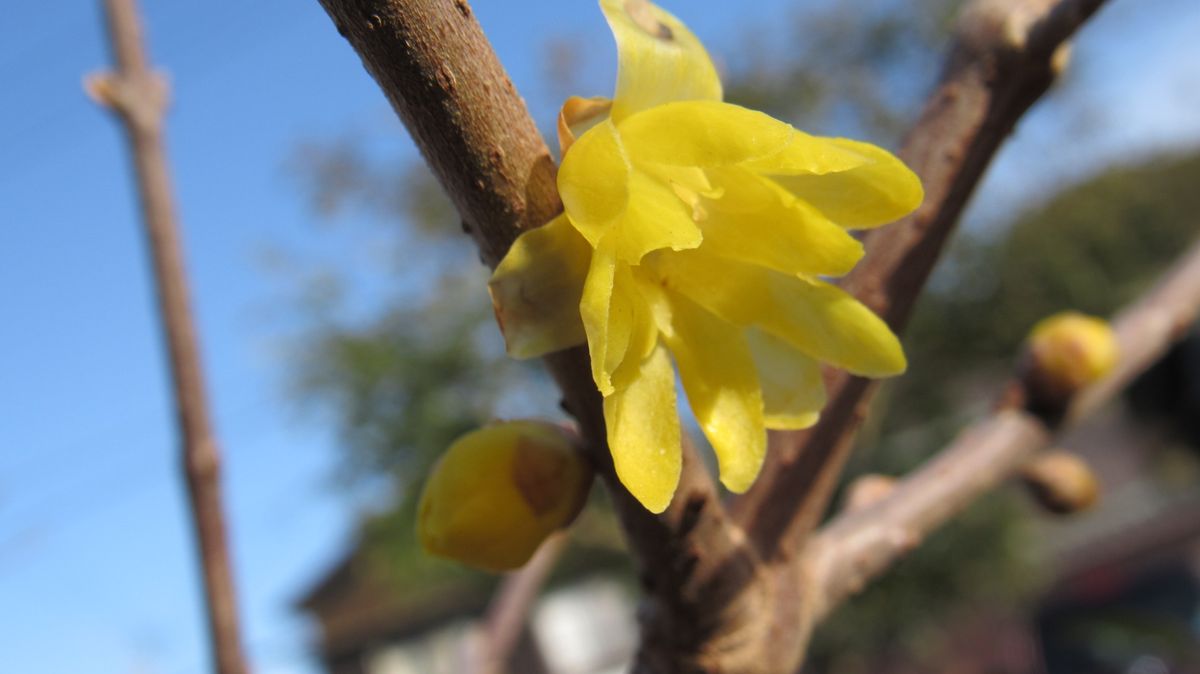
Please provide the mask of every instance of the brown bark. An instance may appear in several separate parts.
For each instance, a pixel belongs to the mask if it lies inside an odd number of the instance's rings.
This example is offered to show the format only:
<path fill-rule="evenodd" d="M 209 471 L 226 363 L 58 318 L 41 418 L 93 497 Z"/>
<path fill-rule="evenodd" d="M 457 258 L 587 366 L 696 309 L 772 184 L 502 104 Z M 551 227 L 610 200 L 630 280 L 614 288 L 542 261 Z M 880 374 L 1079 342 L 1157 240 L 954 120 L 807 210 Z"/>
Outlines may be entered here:
<path fill-rule="evenodd" d="M 237 605 L 225 531 L 219 479 L 219 454 L 208 412 L 200 356 L 194 328 L 161 128 L 167 100 L 167 87 L 163 78 L 149 69 L 142 41 L 138 15 L 134 0 L 104 0 L 116 71 L 89 77 L 84 86 L 98 102 L 110 108 L 121 121 L 131 148 L 141 208 L 154 274 L 160 315 L 166 339 L 182 451 L 181 455 L 203 578 L 214 669 L 220 674 L 242 674 L 246 672 L 239 635 Z"/>

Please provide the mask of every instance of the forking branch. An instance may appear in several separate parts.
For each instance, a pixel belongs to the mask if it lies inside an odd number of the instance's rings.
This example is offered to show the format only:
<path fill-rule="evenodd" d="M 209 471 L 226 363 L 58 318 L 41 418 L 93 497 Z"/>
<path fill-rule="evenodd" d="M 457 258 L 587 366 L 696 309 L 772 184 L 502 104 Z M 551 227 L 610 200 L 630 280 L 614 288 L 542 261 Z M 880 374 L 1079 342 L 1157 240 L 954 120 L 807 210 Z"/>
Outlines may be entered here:
<path fill-rule="evenodd" d="M 867 508 L 835 517 L 805 548 L 816 598 L 813 609 L 818 620 L 981 495 L 1013 474 L 1032 453 L 1047 446 L 1055 434 L 1095 413 L 1166 352 L 1190 328 L 1200 313 L 1200 243 L 1187 252 L 1149 293 L 1117 315 L 1113 322 L 1121 356 L 1115 371 L 1075 396 L 1061 420 L 1006 406 L 962 431 L 950 446 L 896 485 L 892 493 Z M 1009 387 L 1022 387 L 1018 378 Z"/>
<path fill-rule="evenodd" d="M 855 546 L 843 542 L 859 535 L 849 522 L 870 523 L 863 514 L 842 520 L 813 540 L 809 535 L 822 516 L 873 389 L 866 381 L 839 374 L 828 379 L 831 400 L 817 428 L 805 433 L 776 436 L 760 482 L 728 512 L 693 450 L 685 447 L 684 476 L 672 506 L 658 517 L 642 510 L 615 478 L 605 444 L 601 407 L 582 348 L 548 356 L 547 362 L 611 492 L 640 568 L 647 599 L 636 672 L 694 671 L 791 672 L 800 664 L 813 625 L 863 580 L 887 567 L 916 538 L 900 540 L 873 567 L 841 578 L 821 569 L 843 568 L 845 559 L 819 555 L 848 554 Z M 561 209 L 554 186 L 555 168 L 523 104 L 496 59 L 465 0 L 321 0 L 324 7 L 384 91 L 459 210 L 486 263 L 493 266 L 519 232 L 546 222 Z M 969 197 L 1001 143 L 1027 109 L 1047 90 L 1065 61 L 1065 41 L 1103 4 L 1103 0 L 976 0 L 965 7 L 944 75 L 900 154 L 924 181 L 928 200 L 914 215 L 869 237 L 867 258 L 843 284 L 896 328 L 901 328 Z M 968 500 L 996 482 L 1047 434 L 1026 429 L 1020 417 L 1006 414 L 984 425 L 982 438 L 1017 438 L 982 445 L 969 456 L 997 462 L 988 481 L 974 482 L 959 472 L 959 496 Z M 907 506 L 927 529 L 938 526 L 955 510 L 926 509 L 926 496 Z M 919 472 L 898 494 L 923 492 L 928 480 Z M 1121 366 L 1131 373 L 1147 361 L 1127 358 Z"/>
<path fill-rule="evenodd" d="M 900 332 L 962 211 L 995 153 L 1025 111 L 1048 89 L 1067 59 L 1066 40 L 1103 4 L 1103 0 L 976 0 L 964 6 L 942 77 L 898 154 L 921 178 L 927 195 L 922 206 L 909 217 L 874 232 L 867 239 L 867 256 L 844 281 L 843 286 Z M 837 370 L 826 377 L 829 401 L 817 426 L 809 430 L 775 434 L 763 473 L 752 489 L 734 504 L 735 518 L 747 531 L 762 557 L 789 556 L 822 518 L 878 384 Z"/>

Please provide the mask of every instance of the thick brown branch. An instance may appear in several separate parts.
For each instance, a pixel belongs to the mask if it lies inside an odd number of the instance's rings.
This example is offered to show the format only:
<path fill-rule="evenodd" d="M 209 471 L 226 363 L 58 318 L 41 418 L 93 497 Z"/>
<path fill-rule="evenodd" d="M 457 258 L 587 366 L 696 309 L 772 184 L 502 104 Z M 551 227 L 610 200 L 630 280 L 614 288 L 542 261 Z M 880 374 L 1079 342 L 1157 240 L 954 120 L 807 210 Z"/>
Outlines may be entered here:
<path fill-rule="evenodd" d="M 221 674 L 242 674 L 246 671 L 238 629 L 237 605 L 227 545 L 219 479 L 219 454 L 209 419 L 199 352 L 197 346 L 161 129 L 167 91 L 164 81 L 149 69 L 142 43 L 135 0 L 105 0 L 112 51 L 118 68 L 114 73 L 89 77 L 85 88 L 99 102 L 111 108 L 121 120 L 130 143 L 138 183 L 141 208 L 155 276 L 159 308 L 167 343 L 182 450 L 182 459 L 203 576 L 214 667 Z"/>
<path fill-rule="evenodd" d="M 1032 453 L 1047 446 L 1059 428 L 1054 422 L 1020 410 L 1005 409 L 967 429 L 944 451 L 897 485 L 889 496 L 865 509 L 839 516 L 811 540 L 806 551 L 814 592 L 812 608 L 816 621 L 879 574 L 981 495 L 1017 471 Z M 1200 313 L 1200 244 L 1196 245 L 1178 262 L 1157 288 L 1118 315 L 1114 323 L 1122 355 L 1117 369 L 1106 378 L 1081 392 L 1072 402 L 1064 423 L 1073 424 L 1093 413 L 1166 352 L 1170 345 L 1185 334 Z"/>
<path fill-rule="evenodd" d="M 403 121 L 455 205 L 489 265 L 495 265 L 521 230 L 543 224 L 562 210 L 555 184 L 556 168 L 532 120 L 482 32 L 466 0 L 320 0 L 342 35 L 350 42 Z M 673 652 L 686 651 L 706 642 L 713 625 L 696 623 L 695 615 L 707 615 L 717 623 L 740 602 L 732 600 L 751 580 L 755 563 L 748 557 L 745 544 L 729 522 L 711 478 L 690 447 L 684 447 L 684 474 L 672 506 L 662 516 L 652 516 L 617 481 L 607 449 L 601 399 L 592 380 L 584 348 L 576 348 L 545 359 L 563 394 L 563 406 L 575 417 L 595 463 L 611 493 L 634 554 L 638 559 L 651 603 L 645 612 L 649 643 L 671 642 Z"/>
<path fill-rule="evenodd" d="M 867 257 L 843 284 L 898 331 L 902 329 L 966 202 L 995 153 L 1022 114 L 1048 89 L 1061 65 L 1059 55 L 1064 40 L 1101 6 L 1103 0 L 976 0 L 965 8 L 942 79 L 899 154 L 923 179 L 927 199 L 914 214 L 869 236 Z M 788 558 L 822 517 L 877 385 L 841 372 L 831 372 L 827 378 L 829 401 L 817 426 L 805 432 L 780 433 L 772 439 L 768 464 L 755 487 L 734 505 L 735 519 L 744 525 L 761 556 Z"/>

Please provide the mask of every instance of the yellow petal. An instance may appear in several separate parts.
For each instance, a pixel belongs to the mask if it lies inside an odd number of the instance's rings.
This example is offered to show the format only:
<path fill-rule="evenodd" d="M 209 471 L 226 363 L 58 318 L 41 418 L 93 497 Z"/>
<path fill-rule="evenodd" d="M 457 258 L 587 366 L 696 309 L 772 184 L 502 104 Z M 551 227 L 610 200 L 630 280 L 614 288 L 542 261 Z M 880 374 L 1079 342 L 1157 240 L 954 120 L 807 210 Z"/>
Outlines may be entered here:
<path fill-rule="evenodd" d="M 579 307 L 585 276 L 590 265 L 591 248 L 568 221 L 564 214 L 544 226 L 526 232 L 517 239 L 495 270 L 489 283 L 489 291 L 498 322 L 505 338 L 508 355 L 515 358 L 532 358 L 581 344 L 585 339 L 584 328 L 579 316 Z"/>
<path fill-rule="evenodd" d="M 632 113 L 671 101 L 699 99 L 721 100 L 722 88 L 716 70 L 702 44 L 680 21 L 667 12 L 645 0 L 601 0 L 600 4 L 616 40 L 618 52 L 618 74 L 612 114 L 614 119 L 619 120 Z"/>
<path fill-rule="evenodd" d="M 789 276 L 763 268 L 713 256 L 701 250 L 655 256 L 654 263 L 670 287 L 726 320 L 745 326 L 756 326 L 788 342 L 808 355 L 859 375 L 874 377 L 892 376 L 905 371 L 906 363 L 899 341 L 883 321 L 846 292 L 827 283 Z"/>
<path fill-rule="evenodd" d="M 684 250 L 698 247 L 702 241 L 702 231 L 693 218 L 690 206 L 684 202 L 669 184 L 635 168 L 631 173 L 629 187 L 629 204 L 622 220 L 612 234 L 617 240 L 617 255 L 623 262 L 637 265 L 645 254 L 658 249 Z"/>
<path fill-rule="evenodd" d="M 613 123 L 605 121 L 588 130 L 571 147 L 558 174 L 558 186 L 565 210 L 574 226 L 595 248 L 604 239 L 609 241 L 618 259 L 636 265 L 647 252 L 664 248 L 679 250 L 697 247 L 702 239 L 701 231 L 692 218 L 690 209 L 664 180 L 629 165 L 625 157 L 625 149 Z"/>
<path fill-rule="evenodd" d="M 644 281 L 637 279 L 629 265 L 618 264 L 614 278 L 613 295 L 609 310 L 609 324 L 629 323 L 628 328 L 622 326 L 622 347 L 619 357 L 615 356 L 615 351 L 611 345 L 606 355 L 605 367 L 610 374 L 614 388 L 625 388 L 637 374 L 641 363 L 651 352 L 657 343 L 659 333 L 652 310 L 644 291 L 656 289 L 644 286 Z"/>
<path fill-rule="evenodd" d="M 778 177 L 780 184 L 801 199 L 807 201 L 836 223 L 846 228 L 868 228 L 890 223 L 910 213 L 920 205 L 924 197 L 923 189 L 918 177 L 895 156 L 873 145 L 846 139 L 827 139 L 826 142 L 867 157 L 870 161 L 854 169 L 830 175 L 819 176 L 798 174 Z"/>
<path fill-rule="evenodd" d="M 612 394 L 611 371 L 606 367 L 612 328 L 609 319 L 616 265 L 615 256 L 611 248 L 606 246 L 594 251 L 583 289 L 579 310 L 585 330 L 588 344 L 593 377 L 599 391 L 606 396 Z M 619 329 L 623 326 L 615 326 Z"/>
<path fill-rule="evenodd" d="M 762 392 L 766 427 L 775 429 L 788 430 L 807 428 L 815 424 L 826 401 L 826 396 L 819 363 L 785 342 L 756 328 L 748 328 L 745 333 L 759 378 Z"/>
<path fill-rule="evenodd" d="M 624 213 L 629 199 L 628 187 L 630 167 L 615 126 L 611 122 L 605 121 L 594 126 L 577 139 L 565 154 L 557 178 L 557 185 L 566 212 L 574 225 L 594 247 Z"/>
<path fill-rule="evenodd" d="M 565 156 L 575 139 L 597 124 L 607 119 L 612 105 L 612 100 L 602 97 L 584 98 L 576 96 L 571 96 L 564 102 L 559 114 L 557 124 L 557 133 L 560 149 L 560 155 Z"/>
<path fill-rule="evenodd" d="M 763 402 L 753 359 L 741 328 L 721 320 L 684 297 L 675 295 L 671 298 L 674 332 L 666 338 L 676 362 L 691 408 L 717 456 L 721 482 L 732 491 L 742 493 L 753 483 L 762 465 L 766 449 Z"/>
<path fill-rule="evenodd" d="M 710 174 L 721 197 L 702 202 L 706 216 L 702 222 L 705 250 L 714 254 L 768 267 L 789 274 L 839 276 L 849 272 L 863 255 L 862 244 L 810 206 L 794 198 L 770 179 L 743 169 L 712 169 Z"/>
<path fill-rule="evenodd" d="M 743 166 L 757 171 L 783 174 L 802 173 L 822 174 L 848 170 L 870 161 L 851 149 L 808 135 L 764 113 L 717 101 L 685 101 L 658 106 L 631 116 L 619 124 L 619 130 L 633 161 L 701 167 Z"/>
<path fill-rule="evenodd" d="M 610 247 L 602 246 L 595 251 L 584 287 L 582 300 L 579 306 L 589 348 L 593 377 L 598 389 L 605 396 L 610 395 L 615 388 L 625 386 L 631 377 L 635 376 L 640 362 L 649 354 L 657 340 L 658 332 L 651 308 L 639 288 L 641 284 L 628 266 L 616 261 Z"/>
<path fill-rule="evenodd" d="M 660 513 L 668 506 L 678 484 L 681 469 L 680 428 L 676 408 L 674 373 L 665 349 L 659 346 L 641 363 L 637 374 L 626 388 L 619 389 L 604 399 L 604 410 L 609 445 L 618 478 L 636 499 L 651 512 Z"/>

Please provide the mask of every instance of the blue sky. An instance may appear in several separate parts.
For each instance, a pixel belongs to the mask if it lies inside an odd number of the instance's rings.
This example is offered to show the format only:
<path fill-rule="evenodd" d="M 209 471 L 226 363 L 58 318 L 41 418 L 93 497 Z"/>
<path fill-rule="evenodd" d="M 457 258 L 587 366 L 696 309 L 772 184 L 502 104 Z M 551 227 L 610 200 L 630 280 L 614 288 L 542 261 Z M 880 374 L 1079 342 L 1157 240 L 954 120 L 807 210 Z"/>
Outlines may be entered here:
<path fill-rule="evenodd" d="M 80 77 L 107 64 L 97 1 L 70 4 L 16 3 L 0 25 L 0 149 L 0 317 L 0 618 L 7 668 L 31 674 L 86 671 L 190 674 L 208 671 L 199 594 L 178 469 L 165 370 L 125 148 L 113 122 L 82 95 Z M 289 365 L 282 345 L 297 323 L 285 306 L 296 290 L 261 264 L 263 250 L 278 248 L 344 261 L 371 253 L 359 229 L 321 227 L 285 164 L 299 143 L 361 133 L 388 139 L 380 152 L 416 155 L 376 88 L 315 1 L 262 0 L 252 3 L 142 0 L 153 62 L 169 72 L 175 97 L 167 133 L 193 294 L 219 436 L 224 448 L 226 491 L 248 649 L 257 673 L 314 673 L 307 655 L 309 629 L 290 611 L 290 601 L 345 549 L 359 503 L 330 487 L 339 452 L 327 420 L 302 414 L 286 394 Z M 1078 177 L 1112 159 L 1164 147 L 1194 146 L 1200 136 L 1200 7 L 1189 0 L 1117 0 L 1082 37 L 1069 83 L 1022 123 L 971 213 L 975 221 L 997 221 L 1063 177 Z M 610 63 L 609 37 L 593 2 L 477 1 L 474 9 L 540 124 L 549 124 L 558 105 L 545 83 L 543 38 L 556 35 L 580 40 L 594 51 L 588 62 Z M 743 38 L 733 27 L 762 21 L 794 2 L 771 0 L 754 4 L 666 2 L 708 43 L 718 60 Z M 391 291 L 366 279 L 364 304 Z M 600 94 L 612 84 L 608 70 L 589 75 Z"/>

